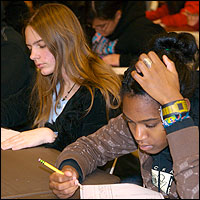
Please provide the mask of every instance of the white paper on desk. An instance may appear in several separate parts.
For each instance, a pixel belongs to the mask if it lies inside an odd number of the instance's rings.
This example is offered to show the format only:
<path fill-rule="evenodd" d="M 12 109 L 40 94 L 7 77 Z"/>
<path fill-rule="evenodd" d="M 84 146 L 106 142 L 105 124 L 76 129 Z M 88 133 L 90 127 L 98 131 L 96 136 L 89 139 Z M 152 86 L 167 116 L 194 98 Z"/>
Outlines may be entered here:
<path fill-rule="evenodd" d="M 82 185 L 82 187 L 80 189 L 80 198 L 83 199 L 164 199 L 163 195 L 161 193 L 142 187 L 135 184 L 123 183 L 119 184 L 114 184 L 94 185 Z"/>
<path fill-rule="evenodd" d="M 9 138 L 14 136 L 20 133 L 21 132 L 17 131 L 11 129 L 1 128 L 1 142 L 2 142 L 8 139 Z"/>

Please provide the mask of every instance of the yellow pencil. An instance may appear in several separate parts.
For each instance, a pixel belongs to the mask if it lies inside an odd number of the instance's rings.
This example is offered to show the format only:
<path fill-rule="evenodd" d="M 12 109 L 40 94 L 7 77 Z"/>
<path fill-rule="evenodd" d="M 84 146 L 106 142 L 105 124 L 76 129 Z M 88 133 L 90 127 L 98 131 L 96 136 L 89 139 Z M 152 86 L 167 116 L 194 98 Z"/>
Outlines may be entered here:
<path fill-rule="evenodd" d="M 43 160 L 39 158 L 38 161 L 40 162 L 49 168 L 58 173 L 64 175 L 64 172 L 61 171 L 55 167 Z M 81 188 L 82 185 L 79 183 L 78 184 Z"/>
<path fill-rule="evenodd" d="M 64 173 L 55 167 L 48 163 L 39 158 L 38 161 L 40 162 L 49 168 L 58 173 L 64 175 Z"/>
<path fill-rule="evenodd" d="M 113 172 L 115 168 L 117 160 L 117 159 L 116 157 L 111 168 L 110 172 L 108 173 L 113 174 Z"/>

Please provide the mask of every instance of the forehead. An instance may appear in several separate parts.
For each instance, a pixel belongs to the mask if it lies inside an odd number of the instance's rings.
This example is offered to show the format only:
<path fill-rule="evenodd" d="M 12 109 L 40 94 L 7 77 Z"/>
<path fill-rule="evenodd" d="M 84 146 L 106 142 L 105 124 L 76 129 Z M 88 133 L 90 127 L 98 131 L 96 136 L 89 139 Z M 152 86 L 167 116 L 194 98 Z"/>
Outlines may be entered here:
<path fill-rule="evenodd" d="M 133 119 L 137 121 L 146 119 L 154 117 L 158 117 L 159 113 L 158 111 L 159 107 L 159 104 L 154 100 L 150 97 L 146 95 L 146 96 L 137 95 L 135 96 L 129 96 L 125 95 L 123 99 L 123 113 L 132 119 Z"/>
<path fill-rule="evenodd" d="M 108 22 L 109 20 L 102 19 L 98 18 L 94 18 L 93 23 L 92 21 L 93 25 L 98 26 L 98 25 L 102 25 Z"/>
<path fill-rule="evenodd" d="M 41 40 L 41 38 L 37 32 L 30 26 L 27 26 L 25 30 L 25 36 L 26 42 L 31 43 L 38 40 Z"/>

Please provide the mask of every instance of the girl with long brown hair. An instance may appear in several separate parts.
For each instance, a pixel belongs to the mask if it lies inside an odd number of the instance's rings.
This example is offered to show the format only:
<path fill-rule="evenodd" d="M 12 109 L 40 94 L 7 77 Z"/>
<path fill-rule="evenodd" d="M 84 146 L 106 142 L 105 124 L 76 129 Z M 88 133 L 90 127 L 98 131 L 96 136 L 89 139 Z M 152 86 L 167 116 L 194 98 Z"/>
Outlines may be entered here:
<path fill-rule="evenodd" d="M 94 132 L 102 126 L 106 124 L 110 118 L 116 117 L 121 111 L 119 106 L 120 102 L 119 90 L 121 85 L 119 76 L 112 70 L 112 67 L 106 64 L 92 52 L 88 45 L 80 24 L 77 18 L 69 8 L 64 5 L 56 3 L 49 3 L 42 6 L 36 10 L 31 18 L 27 21 L 24 32 L 27 46 L 31 52 L 30 57 L 34 62 L 37 68 L 36 82 L 32 92 L 31 104 L 31 108 L 34 112 L 34 119 L 33 130 L 22 132 L 20 134 L 9 139 L 2 144 L 2 149 L 7 149 L 11 148 L 14 150 L 36 146 L 43 144 L 47 147 L 52 147 L 61 151 L 64 147 L 73 142 L 79 137 L 88 135 Z"/>

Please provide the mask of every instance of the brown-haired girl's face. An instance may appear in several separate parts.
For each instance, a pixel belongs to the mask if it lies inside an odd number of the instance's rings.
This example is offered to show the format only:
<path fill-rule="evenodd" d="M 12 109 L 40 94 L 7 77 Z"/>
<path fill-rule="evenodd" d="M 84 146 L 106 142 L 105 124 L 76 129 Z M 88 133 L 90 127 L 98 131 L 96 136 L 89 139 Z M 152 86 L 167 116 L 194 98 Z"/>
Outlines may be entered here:
<path fill-rule="evenodd" d="M 30 51 L 31 52 L 30 59 L 33 60 L 37 68 L 40 70 L 42 75 L 49 75 L 53 73 L 55 69 L 55 59 L 52 53 L 51 53 L 42 39 L 37 33 L 31 26 L 27 26 L 25 30 L 25 34 L 26 44 Z"/>
<path fill-rule="evenodd" d="M 151 97 L 138 95 L 132 97 L 125 95 L 123 99 L 123 112 L 125 120 L 128 122 L 128 125 L 133 136 L 138 144 L 140 149 L 145 152 L 150 154 L 154 154 L 158 153 L 164 149 L 168 145 L 166 137 L 166 133 L 162 124 L 160 117 L 159 110 L 159 104 L 150 98 Z"/>

